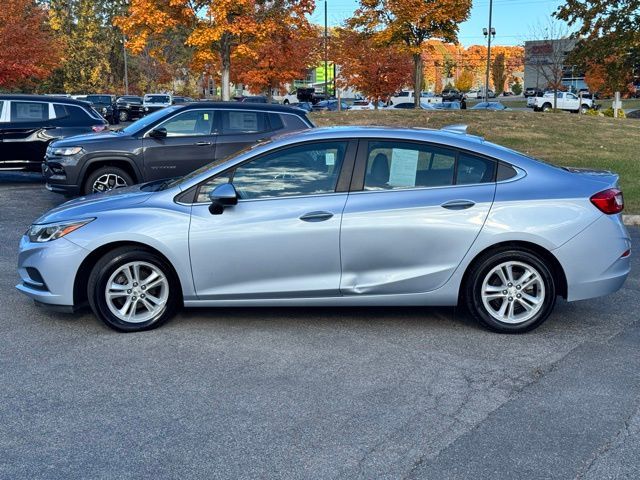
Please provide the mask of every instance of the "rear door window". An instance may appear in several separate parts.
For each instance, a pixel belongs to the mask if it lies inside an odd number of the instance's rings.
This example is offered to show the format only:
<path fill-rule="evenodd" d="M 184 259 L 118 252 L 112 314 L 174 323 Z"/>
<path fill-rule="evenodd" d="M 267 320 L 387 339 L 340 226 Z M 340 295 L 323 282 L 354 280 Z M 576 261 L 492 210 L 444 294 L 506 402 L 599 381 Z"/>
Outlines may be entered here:
<path fill-rule="evenodd" d="M 229 134 L 255 133 L 268 131 L 268 117 L 266 112 L 247 111 L 239 110 L 222 110 L 221 115 L 222 134 Z"/>
<path fill-rule="evenodd" d="M 203 136 L 211 134 L 214 114 L 212 110 L 189 110 L 175 116 L 158 126 L 166 129 L 167 133 L 167 137 L 194 136 Z"/>
<path fill-rule="evenodd" d="M 13 122 L 37 122 L 44 121 L 49 119 L 48 110 L 49 112 L 49 104 L 44 102 L 13 101 L 11 103 L 11 113 L 10 120 Z"/>

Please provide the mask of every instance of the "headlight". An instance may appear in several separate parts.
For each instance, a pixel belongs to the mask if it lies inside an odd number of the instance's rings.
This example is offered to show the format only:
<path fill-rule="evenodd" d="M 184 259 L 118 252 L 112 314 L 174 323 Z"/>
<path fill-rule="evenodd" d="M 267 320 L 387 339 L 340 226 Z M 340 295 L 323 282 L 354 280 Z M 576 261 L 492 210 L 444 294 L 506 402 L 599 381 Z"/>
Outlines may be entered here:
<path fill-rule="evenodd" d="M 95 218 L 85 219 L 86 220 L 64 222 L 39 225 L 32 225 L 27 232 L 30 242 L 43 243 L 61 238 L 70 233 L 95 220 Z"/>
<path fill-rule="evenodd" d="M 148 107 L 144 107 L 144 111 L 148 111 L 150 109 Z"/>
<path fill-rule="evenodd" d="M 105 107 L 106 108 L 102 108 L 102 113 L 105 114 L 107 113 L 107 108 Z"/>
<path fill-rule="evenodd" d="M 81 152 L 82 151 L 82 147 L 64 147 L 60 148 L 57 148 L 53 150 L 53 154 L 56 156 L 70 156 L 75 155 Z"/>

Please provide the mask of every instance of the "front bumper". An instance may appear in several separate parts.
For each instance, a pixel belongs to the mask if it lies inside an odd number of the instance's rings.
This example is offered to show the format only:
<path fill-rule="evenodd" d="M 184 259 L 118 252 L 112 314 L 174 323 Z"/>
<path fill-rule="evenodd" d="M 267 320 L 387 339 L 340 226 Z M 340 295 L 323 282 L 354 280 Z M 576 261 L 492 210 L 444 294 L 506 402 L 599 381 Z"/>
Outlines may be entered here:
<path fill-rule="evenodd" d="M 76 170 L 73 165 L 69 165 L 67 159 L 60 157 L 50 157 L 47 155 L 44 162 L 42 162 L 41 169 L 44 178 L 46 182 L 46 188 L 50 191 L 67 195 L 80 195 L 80 186 L 76 182 L 77 175 Z"/>
<path fill-rule="evenodd" d="M 73 309 L 74 303 L 74 280 L 81 264 L 90 252 L 65 238 L 43 243 L 32 243 L 25 234 L 20 241 L 18 260 L 18 271 L 21 281 L 16 287 L 22 293 L 39 303 L 67 309 Z"/>

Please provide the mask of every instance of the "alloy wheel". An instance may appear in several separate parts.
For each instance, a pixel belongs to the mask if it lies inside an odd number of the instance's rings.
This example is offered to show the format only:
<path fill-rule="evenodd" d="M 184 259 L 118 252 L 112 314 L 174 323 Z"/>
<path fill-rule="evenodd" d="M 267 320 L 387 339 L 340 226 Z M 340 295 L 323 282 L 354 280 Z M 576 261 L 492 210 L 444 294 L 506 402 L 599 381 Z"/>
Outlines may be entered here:
<path fill-rule="evenodd" d="M 102 175 L 95 180 L 92 186 L 92 193 L 103 193 L 114 189 L 127 187 L 128 185 L 125 179 L 119 175 L 112 173 L 106 173 Z"/>
<path fill-rule="evenodd" d="M 113 315 L 123 322 L 132 323 L 143 323 L 157 317 L 165 310 L 169 296 L 169 283 L 166 276 L 159 267 L 148 262 L 134 261 L 122 265 L 113 272 L 107 281 L 104 294 L 107 306 Z"/>
<path fill-rule="evenodd" d="M 519 324 L 527 321 L 535 316 L 543 307 L 545 296 L 545 286 L 541 275 L 536 269 L 524 262 L 508 261 L 499 264 L 489 271 L 482 283 L 481 299 L 487 313 L 500 322 L 511 324 Z"/>

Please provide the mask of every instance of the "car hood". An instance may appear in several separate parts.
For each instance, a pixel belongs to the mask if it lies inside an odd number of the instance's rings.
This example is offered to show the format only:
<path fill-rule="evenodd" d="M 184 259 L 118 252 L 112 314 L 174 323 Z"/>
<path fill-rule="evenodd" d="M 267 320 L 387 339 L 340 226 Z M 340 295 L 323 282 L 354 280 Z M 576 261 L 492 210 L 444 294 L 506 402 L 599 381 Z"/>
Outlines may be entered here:
<path fill-rule="evenodd" d="M 113 131 L 107 131 L 105 132 L 84 134 L 65 138 L 52 143 L 52 147 L 81 146 L 84 144 L 92 144 L 109 141 L 115 138 L 127 138 L 127 136 Z"/>
<path fill-rule="evenodd" d="M 33 224 L 43 224 L 63 221 L 76 220 L 97 216 L 101 212 L 125 209 L 129 207 L 141 204 L 150 198 L 154 192 L 140 190 L 142 185 L 135 185 L 130 187 L 114 190 L 100 194 L 95 194 L 77 198 L 64 203 L 57 207 L 49 211 L 36 220 Z"/>

